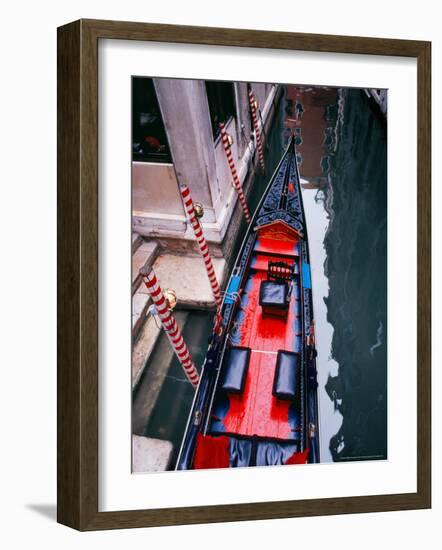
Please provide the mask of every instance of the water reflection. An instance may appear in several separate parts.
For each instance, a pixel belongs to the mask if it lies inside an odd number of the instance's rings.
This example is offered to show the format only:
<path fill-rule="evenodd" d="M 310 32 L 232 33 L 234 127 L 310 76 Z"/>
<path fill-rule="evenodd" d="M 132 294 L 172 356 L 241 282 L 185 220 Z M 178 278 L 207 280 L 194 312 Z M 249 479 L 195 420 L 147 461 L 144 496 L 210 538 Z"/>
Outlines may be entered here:
<path fill-rule="evenodd" d="M 330 216 L 330 223 L 324 243 L 327 254 L 326 271 L 331 289 L 326 301 L 329 322 L 335 327 L 331 353 L 339 364 L 339 375 L 329 377 L 326 389 L 343 416 L 342 427 L 329 444 L 334 460 L 349 460 L 386 458 L 387 454 L 387 196 L 387 149 L 385 120 L 370 109 L 367 98 L 361 90 L 345 89 L 339 93 L 340 109 L 336 130 L 337 142 L 334 154 L 330 156 L 329 186 L 325 188 L 325 206 Z"/>
<path fill-rule="evenodd" d="M 309 240 L 313 266 L 314 304 L 318 338 L 318 360 L 322 459 L 351 460 L 386 458 L 387 450 L 386 340 L 387 312 L 387 235 L 386 126 L 384 116 L 372 109 L 364 90 L 288 86 L 283 100 L 284 122 L 281 139 L 286 143 L 292 132 L 296 132 L 301 176 L 303 180 L 303 197 L 309 228 Z"/>

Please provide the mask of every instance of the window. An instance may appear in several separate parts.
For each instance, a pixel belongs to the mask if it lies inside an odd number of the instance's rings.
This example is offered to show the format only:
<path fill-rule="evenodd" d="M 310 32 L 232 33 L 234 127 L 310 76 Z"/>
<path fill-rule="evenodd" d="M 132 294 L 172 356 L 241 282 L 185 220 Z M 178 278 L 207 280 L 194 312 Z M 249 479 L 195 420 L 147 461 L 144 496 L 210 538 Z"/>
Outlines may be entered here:
<path fill-rule="evenodd" d="M 216 138 L 219 132 L 219 122 L 227 122 L 230 117 L 234 116 L 235 108 L 233 82 L 206 81 L 206 89 L 213 134 L 214 138 Z"/>
<path fill-rule="evenodd" d="M 171 157 L 168 142 L 152 78 L 133 77 L 132 82 L 132 157 L 134 161 L 171 162 Z"/>

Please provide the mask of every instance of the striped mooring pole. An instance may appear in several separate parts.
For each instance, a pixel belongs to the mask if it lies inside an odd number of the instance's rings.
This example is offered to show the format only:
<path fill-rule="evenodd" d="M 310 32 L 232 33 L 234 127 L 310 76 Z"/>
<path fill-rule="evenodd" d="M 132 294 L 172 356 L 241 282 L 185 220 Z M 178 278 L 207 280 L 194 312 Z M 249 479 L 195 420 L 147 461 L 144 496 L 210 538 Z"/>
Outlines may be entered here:
<path fill-rule="evenodd" d="M 155 306 L 162 325 L 177 356 L 183 368 L 188 379 L 195 388 L 198 384 L 199 380 L 199 375 L 188 350 L 176 321 L 169 308 L 165 297 L 154 272 L 151 268 L 146 268 L 143 266 L 140 270 L 140 274 L 145 284 Z"/>
<path fill-rule="evenodd" d="M 210 258 L 209 249 L 207 244 L 200 224 L 195 212 L 195 210 L 189 188 L 185 184 L 181 184 L 180 189 L 184 204 L 187 216 L 191 224 L 204 262 L 214 298 L 218 308 L 222 305 L 221 291 L 216 276 L 211 257 Z"/>
<path fill-rule="evenodd" d="M 265 167 L 263 150 L 261 136 L 257 114 L 257 107 L 256 101 L 250 85 L 249 87 L 248 94 L 249 98 L 249 102 L 252 120 L 255 133 L 257 147 L 260 167 L 262 174 L 266 173 L 265 172 Z"/>
<path fill-rule="evenodd" d="M 228 136 L 225 127 L 224 123 L 220 123 L 219 125 L 222 137 L 222 141 L 229 166 L 233 179 L 233 184 L 237 192 L 245 217 L 247 223 L 250 223 L 251 219 L 250 214 L 238 174 L 236 168 L 233 158 L 230 145 Z"/>

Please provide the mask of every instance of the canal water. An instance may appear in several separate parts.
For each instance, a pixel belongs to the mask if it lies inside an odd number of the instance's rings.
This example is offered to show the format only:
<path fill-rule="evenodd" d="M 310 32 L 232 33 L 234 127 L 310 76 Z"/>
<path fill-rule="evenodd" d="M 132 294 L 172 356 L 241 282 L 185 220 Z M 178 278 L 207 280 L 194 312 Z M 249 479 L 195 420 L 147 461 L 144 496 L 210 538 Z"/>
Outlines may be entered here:
<path fill-rule="evenodd" d="M 325 272 L 329 282 L 329 293 L 325 300 L 328 321 L 334 328 L 331 350 L 331 355 L 339 366 L 338 374 L 329 376 L 325 390 L 343 417 L 342 426 L 330 441 L 330 449 L 334 461 L 380 459 L 387 459 L 387 132 L 385 119 L 368 100 L 363 91 L 351 89 L 340 91 L 337 127 L 335 137 L 334 152 L 330 157 L 330 185 L 324 189 L 324 206 L 331 220 L 323 243 L 326 253 Z"/>
<path fill-rule="evenodd" d="M 251 211 L 255 209 L 271 175 L 277 164 L 292 132 L 297 134 L 297 147 L 310 247 L 318 358 L 321 461 L 335 461 L 381 459 L 387 457 L 386 333 L 387 321 L 386 290 L 387 265 L 386 124 L 363 90 L 285 86 L 265 147 L 266 178 L 256 172 L 252 193 L 248 200 Z M 174 468 L 194 393 L 174 355 L 166 352 L 170 343 L 162 333 L 146 366 L 146 373 L 152 361 L 165 361 L 166 377 L 153 407 L 146 407 L 148 376 L 142 378 L 133 399 L 133 433 L 171 441 L 174 449 L 168 469 Z M 198 368 L 202 365 L 212 325 L 212 316 L 209 312 L 189 311 L 177 312 L 186 342 Z M 238 250 L 246 229 L 244 222 L 235 246 Z"/>

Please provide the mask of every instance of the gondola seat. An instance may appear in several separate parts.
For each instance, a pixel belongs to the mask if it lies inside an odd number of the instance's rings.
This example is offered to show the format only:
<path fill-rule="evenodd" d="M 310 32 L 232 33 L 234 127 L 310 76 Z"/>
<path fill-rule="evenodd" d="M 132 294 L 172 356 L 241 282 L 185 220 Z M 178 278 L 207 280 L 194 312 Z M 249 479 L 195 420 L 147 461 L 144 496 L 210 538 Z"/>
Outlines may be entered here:
<path fill-rule="evenodd" d="M 262 281 L 260 286 L 259 303 L 263 309 L 263 313 L 272 315 L 283 316 L 287 314 L 289 303 L 288 297 L 289 291 L 289 283 L 266 280 L 267 281 Z"/>
<path fill-rule="evenodd" d="M 277 359 L 272 393 L 276 397 L 280 399 L 293 401 L 299 398 L 301 387 L 301 354 L 292 352 L 279 350 L 277 355 Z"/>
<path fill-rule="evenodd" d="M 227 393 L 239 394 L 243 392 L 251 353 L 251 349 L 246 347 L 231 347 L 227 354 L 226 360 L 224 361 L 223 368 L 221 385 L 221 389 Z"/>
<path fill-rule="evenodd" d="M 283 317 L 287 316 L 290 300 L 290 293 L 294 275 L 294 264 L 280 261 L 268 262 L 267 280 L 261 282 L 260 288 L 259 303 L 262 307 L 262 311 L 264 316 L 268 314 Z"/>

